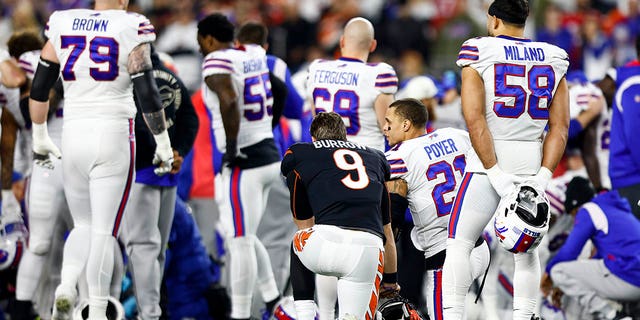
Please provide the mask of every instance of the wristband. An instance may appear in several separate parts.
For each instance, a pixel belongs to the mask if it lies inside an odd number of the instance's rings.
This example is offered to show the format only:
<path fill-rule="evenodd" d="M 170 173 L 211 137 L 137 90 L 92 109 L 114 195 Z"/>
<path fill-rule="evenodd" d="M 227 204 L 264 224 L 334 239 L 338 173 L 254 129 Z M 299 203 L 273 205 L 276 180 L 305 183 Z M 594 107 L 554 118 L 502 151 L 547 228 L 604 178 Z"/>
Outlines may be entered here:
<path fill-rule="evenodd" d="M 48 136 L 47 122 L 46 121 L 40 124 L 33 122 L 32 125 L 32 134 L 33 140 L 40 141 L 41 141 L 47 138 Z"/>
<path fill-rule="evenodd" d="M 382 283 L 397 283 L 397 272 L 392 272 L 394 273 L 383 273 Z"/>

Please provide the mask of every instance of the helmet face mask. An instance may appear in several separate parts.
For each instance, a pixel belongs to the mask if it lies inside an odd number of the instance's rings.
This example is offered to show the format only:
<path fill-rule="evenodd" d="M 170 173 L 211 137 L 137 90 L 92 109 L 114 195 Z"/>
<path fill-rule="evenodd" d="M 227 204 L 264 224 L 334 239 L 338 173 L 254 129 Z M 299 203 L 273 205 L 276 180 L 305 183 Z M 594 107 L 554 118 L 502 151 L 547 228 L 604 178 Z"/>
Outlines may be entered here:
<path fill-rule="evenodd" d="M 501 199 L 495 214 L 494 223 L 494 231 L 501 245 L 507 250 L 514 253 L 526 253 L 531 252 L 537 247 L 549 228 L 550 210 L 549 203 L 544 192 L 538 190 L 534 184 L 530 182 L 526 182 L 517 185 L 514 191 Z"/>

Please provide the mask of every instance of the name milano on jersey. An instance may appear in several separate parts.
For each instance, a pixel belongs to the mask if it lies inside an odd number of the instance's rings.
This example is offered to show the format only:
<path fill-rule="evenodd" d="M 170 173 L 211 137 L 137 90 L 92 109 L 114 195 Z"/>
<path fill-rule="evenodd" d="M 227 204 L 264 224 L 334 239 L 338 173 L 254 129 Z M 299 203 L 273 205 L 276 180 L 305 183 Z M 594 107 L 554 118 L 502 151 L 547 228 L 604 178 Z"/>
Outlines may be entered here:
<path fill-rule="evenodd" d="M 255 45 L 246 45 L 241 49 L 229 49 L 214 51 L 205 57 L 202 69 L 203 79 L 215 74 L 229 74 L 238 98 L 238 104 L 240 112 L 240 125 L 237 142 L 239 148 L 244 148 L 255 144 L 265 139 L 273 138 L 271 126 L 273 98 L 266 59 L 266 53 L 262 47 Z M 225 134 L 220 111 L 220 103 L 217 95 L 203 83 L 204 101 L 211 110 L 214 133 L 219 150 L 224 150 L 226 143 Z"/>
<path fill-rule="evenodd" d="M 348 140 L 384 151 L 384 138 L 378 124 L 374 107 L 374 103 L 379 94 L 393 94 L 397 91 L 398 79 L 393 67 L 385 63 L 368 64 L 356 59 L 342 57 L 337 60 L 315 60 L 309 67 L 309 72 L 307 82 L 307 96 L 312 98 L 317 112 L 333 111 L 342 116 L 347 128 Z"/>
<path fill-rule="evenodd" d="M 416 233 L 421 239 L 414 239 L 414 231 L 411 238 L 416 246 L 424 251 L 426 258 L 446 249 L 447 229 L 454 198 L 465 170 L 465 153 L 472 148 L 468 133 L 459 129 L 443 128 L 429 134 L 405 141 L 391 149 L 385 154 L 390 166 L 391 174 L 391 179 L 404 179 L 408 185 L 408 196 L 409 206 L 415 227 L 422 230 Z"/>
<path fill-rule="evenodd" d="M 136 109 L 133 99 L 132 84 L 127 68 L 129 53 L 140 44 L 155 41 L 155 30 L 147 18 L 141 15 L 120 10 L 111 10 L 99 11 L 84 9 L 56 11 L 51 15 L 45 29 L 45 35 L 53 45 L 60 63 L 65 97 L 65 119 L 69 120 L 77 117 L 86 118 L 134 118 Z"/>
<path fill-rule="evenodd" d="M 569 64 L 566 52 L 558 47 L 542 42 L 533 42 L 527 39 L 520 39 L 503 36 L 468 39 L 462 46 L 456 63 L 460 67 L 469 66 L 476 70 L 483 79 L 485 94 L 485 113 L 489 129 L 492 134 L 499 166 L 507 172 L 522 174 L 535 174 L 540 167 L 542 155 L 541 146 L 542 135 L 549 118 L 549 108 L 561 79 L 565 76 Z M 468 159 L 468 172 L 482 172 L 483 168 L 477 156 L 472 152 Z M 524 158 L 521 154 L 528 154 Z"/>

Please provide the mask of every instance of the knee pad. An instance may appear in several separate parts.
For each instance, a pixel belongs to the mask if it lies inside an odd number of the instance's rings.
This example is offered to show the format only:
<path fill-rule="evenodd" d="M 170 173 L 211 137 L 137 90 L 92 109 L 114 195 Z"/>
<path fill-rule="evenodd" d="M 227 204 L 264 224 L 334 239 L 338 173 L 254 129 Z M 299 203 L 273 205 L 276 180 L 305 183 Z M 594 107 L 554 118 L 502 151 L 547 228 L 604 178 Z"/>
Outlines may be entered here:
<path fill-rule="evenodd" d="M 32 253 L 40 256 L 45 255 L 49 252 L 51 245 L 51 241 L 49 240 L 37 239 L 36 237 L 32 237 L 29 242 L 28 250 Z"/>

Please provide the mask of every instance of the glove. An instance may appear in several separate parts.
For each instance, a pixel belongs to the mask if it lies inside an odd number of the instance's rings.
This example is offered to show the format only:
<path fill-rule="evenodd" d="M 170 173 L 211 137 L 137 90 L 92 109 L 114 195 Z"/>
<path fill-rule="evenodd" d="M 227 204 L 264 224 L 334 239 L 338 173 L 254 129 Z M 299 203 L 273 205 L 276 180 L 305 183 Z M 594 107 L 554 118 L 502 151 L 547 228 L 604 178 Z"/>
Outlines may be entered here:
<path fill-rule="evenodd" d="M 14 222 L 22 222 L 22 212 L 21 207 L 14 194 L 11 189 L 4 189 L 1 191 L 2 201 L 2 213 L 1 217 L 2 219 L 2 223 L 6 224 Z"/>
<path fill-rule="evenodd" d="M 515 184 L 523 182 L 523 179 L 511 174 L 506 173 L 500 169 L 497 164 L 490 168 L 486 170 L 486 173 L 492 186 L 496 192 L 501 198 L 506 196 L 512 192 L 515 188 Z"/>
<path fill-rule="evenodd" d="M 537 174 L 530 178 L 533 182 L 534 182 L 539 186 L 541 190 L 546 190 L 547 187 L 552 177 L 552 172 L 547 168 L 543 166 L 539 169 L 539 170 Z"/>
<path fill-rule="evenodd" d="M 157 145 L 152 163 L 158 167 L 154 169 L 154 173 L 159 176 L 162 176 L 168 173 L 172 170 L 173 157 L 174 153 L 171 147 L 170 139 L 167 131 L 165 129 L 163 132 L 157 135 L 153 135 Z"/>
<path fill-rule="evenodd" d="M 42 123 L 43 124 L 32 123 L 32 131 L 33 145 L 32 149 L 34 153 L 34 161 L 36 165 L 42 166 L 49 169 L 53 169 L 53 164 L 49 158 L 49 154 L 53 154 L 56 158 L 61 159 L 61 153 L 58 147 L 53 143 L 48 134 L 47 126 L 46 122 Z"/>
<path fill-rule="evenodd" d="M 226 152 L 223 156 L 222 161 L 226 166 L 231 167 L 237 166 L 239 161 L 247 159 L 247 156 L 239 151 L 237 148 L 237 142 L 234 140 L 228 140 L 226 143 Z"/>

